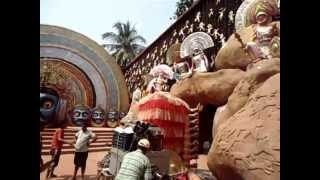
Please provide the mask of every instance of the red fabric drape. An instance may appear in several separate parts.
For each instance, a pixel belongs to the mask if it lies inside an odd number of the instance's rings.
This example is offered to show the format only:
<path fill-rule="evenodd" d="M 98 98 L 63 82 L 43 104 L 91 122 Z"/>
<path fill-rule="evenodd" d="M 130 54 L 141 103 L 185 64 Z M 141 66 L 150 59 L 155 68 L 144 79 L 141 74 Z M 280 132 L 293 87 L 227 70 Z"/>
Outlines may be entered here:
<path fill-rule="evenodd" d="M 187 125 L 188 120 L 189 108 L 187 103 L 180 99 L 165 92 L 156 92 L 156 93 L 149 95 L 145 97 L 139 101 L 138 110 L 138 118 L 146 122 L 159 126 L 162 130 L 164 134 L 164 140 L 163 142 L 164 148 L 169 149 L 175 151 L 178 155 L 183 155 L 184 143 L 186 134 L 185 133 L 185 129 Z"/>

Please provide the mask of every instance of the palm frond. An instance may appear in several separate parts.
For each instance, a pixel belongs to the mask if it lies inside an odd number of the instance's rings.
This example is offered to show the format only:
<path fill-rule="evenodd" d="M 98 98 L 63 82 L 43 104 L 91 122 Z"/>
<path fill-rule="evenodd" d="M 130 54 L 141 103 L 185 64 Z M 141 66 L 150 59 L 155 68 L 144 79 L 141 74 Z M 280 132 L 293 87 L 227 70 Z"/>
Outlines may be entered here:
<path fill-rule="evenodd" d="M 140 52 L 145 49 L 145 47 L 139 44 L 132 44 L 132 46 L 135 51 L 139 51 Z"/>
<path fill-rule="evenodd" d="M 118 39 L 118 35 L 112 32 L 107 32 L 103 34 L 102 35 L 102 39 L 107 40 L 117 40 Z"/>
<path fill-rule="evenodd" d="M 103 44 L 102 46 L 106 48 L 110 51 L 114 51 L 122 48 L 123 47 L 119 44 Z"/>
<path fill-rule="evenodd" d="M 144 44 L 147 42 L 146 41 L 142 36 L 138 35 L 134 25 L 133 25 L 128 21 L 124 23 L 118 22 L 117 22 L 113 25 L 113 29 L 114 27 L 116 31 L 114 32 L 108 32 L 103 34 L 102 36 L 104 40 L 108 40 L 109 41 L 102 46 L 106 47 L 115 58 L 117 62 L 120 66 L 126 66 L 128 62 L 130 62 L 136 55 L 142 51 L 145 47 L 139 44 Z"/>
<path fill-rule="evenodd" d="M 144 44 L 146 43 L 146 39 L 139 35 L 137 35 L 131 38 L 132 40 L 132 42 L 137 43 L 135 42 L 140 42 Z"/>
<path fill-rule="evenodd" d="M 125 36 L 124 33 L 123 23 L 119 22 L 117 22 L 112 26 L 117 30 L 118 36 L 123 37 Z"/>

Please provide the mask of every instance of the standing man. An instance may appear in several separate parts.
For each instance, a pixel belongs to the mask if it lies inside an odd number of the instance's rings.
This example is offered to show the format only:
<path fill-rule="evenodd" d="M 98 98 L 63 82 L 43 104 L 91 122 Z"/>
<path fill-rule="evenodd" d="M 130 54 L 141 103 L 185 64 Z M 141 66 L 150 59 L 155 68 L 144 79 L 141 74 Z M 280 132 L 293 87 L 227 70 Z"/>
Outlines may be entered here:
<path fill-rule="evenodd" d="M 140 139 L 138 143 L 138 147 L 136 151 L 131 152 L 127 154 L 123 157 L 123 161 L 121 165 L 120 169 L 116 177 L 116 180 L 151 180 L 152 178 L 151 165 L 150 161 L 146 155 L 145 154 L 149 151 L 150 147 L 150 142 L 146 139 Z"/>
<path fill-rule="evenodd" d="M 47 171 L 47 173 L 46 177 L 58 177 L 54 174 L 54 170 L 58 165 L 61 153 L 62 147 L 63 147 L 63 143 L 68 143 L 63 139 L 64 137 L 64 129 L 66 126 L 66 124 L 62 124 L 61 127 L 56 130 L 52 138 L 51 149 L 50 153 L 52 157 L 51 163 Z"/>
<path fill-rule="evenodd" d="M 74 171 L 73 180 L 75 180 L 79 167 L 81 167 L 81 176 L 83 180 L 84 180 L 84 176 L 86 167 L 86 163 L 88 155 L 88 148 L 91 143 L 95 142 L 97 138 L 96 135 L 87 129 L 87 125 L 84 123 L 82 126 L 81 130 L 77 132 L 75 136 L 76 140 L 75 147 L 75 152 L 74 161 L 75 167 Z"/>

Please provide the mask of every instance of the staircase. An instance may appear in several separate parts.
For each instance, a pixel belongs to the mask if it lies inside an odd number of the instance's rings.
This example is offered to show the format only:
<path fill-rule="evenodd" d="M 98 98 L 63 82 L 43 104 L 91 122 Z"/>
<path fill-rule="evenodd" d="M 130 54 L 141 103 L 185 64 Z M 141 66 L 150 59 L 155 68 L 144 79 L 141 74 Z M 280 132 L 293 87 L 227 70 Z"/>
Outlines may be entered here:
<path fill-rule="evenodd" d="M 111 149 L 112 144 L 112 140 L 113 128 L 93 128 L 89 127 L 87 128 L 97 135 L 97 139 L 94 143 L 90 144 L 89 151 L 89 152 L 108 151 Z M 56 130 L 56 128 L 47 128 L 40 132 L 43 142 L 42 151 L 42 155 L 49 155 L 51 146 L 52 137 L 54 133 Z M 67 140 L 73 140 L 77 131 L 81 128 L 77 127 L 66 127 L 64 131 L 64 139 Z M 74 153 L 74 147 L 68 144 L 63 144 L 62 153 L 63 154 L 70 154 Z"/>

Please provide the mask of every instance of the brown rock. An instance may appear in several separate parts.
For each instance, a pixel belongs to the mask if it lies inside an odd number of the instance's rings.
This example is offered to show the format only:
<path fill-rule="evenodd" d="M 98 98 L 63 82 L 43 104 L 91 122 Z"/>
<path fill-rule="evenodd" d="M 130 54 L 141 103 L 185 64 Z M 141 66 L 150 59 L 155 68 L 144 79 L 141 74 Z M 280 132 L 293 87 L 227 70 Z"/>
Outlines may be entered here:
<path fill-rule="evenodd" d="M 221 121 L 222 120 L 227 118 L 224 118 L 226 109 L 227 104 L 224 105 L 217 108 L 214 116 L 212 130 L 212 138 L 214 139 L 217 129 L 218 125 Z"/>
<path fill-rule="evenodd" d="M 235 38 L 234 34 L 229 37 L 224 47 L 220 49 L 215 59 L 215 65 L 216 69 L 228 69 L 235 68 L 245 70 L 248 64 L 250 64 L 252 61 L 248 55 L 245 52 L 241 46 L 240 42 Z M 254 25 L 251 25 L 243 29 L 238 32 L 244 44 L 253 41 L 254 33 Z M 277 27 L 280 27 L 278 22 L 272 22 L 277 24 Z"/>
<path fill-rule="evenodd" d="M 235 113 L 240 109 L 246 104 L 249 97 L 257 89 L 269 78 L 274 75 L 280 72 L 280 59 L 276 59 L 259 61 L 260 62 L 255 63 L 251 69 L 247 71 L 243 78 L 234 89 L 233 93 L 232 93 L 228 99 L 228 101 L 226 109 L 222 114 L 223 119 L 227 119 Z"/>
<path fill-rule="evenodd" d="M 169 93 L 186 101 L 191 107 L 195 107 L 199 102 L 204 105 L 208 104 L 212 104 L 218 106 L 226 104 L 228 98 L 232 92 L 234 88 L 246 73 L 241 70 L 237 69 L 225 69 L 214 72 L 202 73 L 196 73 L 190 78 L 185 79 L 174 84 Z"/>
<path fill-rule="evenodd" d="M 208 167 L 219 180 L 235 180 L 239 179 L 252 180 L 271 180 L 280 179 L 280 72 L 267 80 L 251 95 L 245 105 L 225 122 L 219 126 L 208 156 Z"/>

